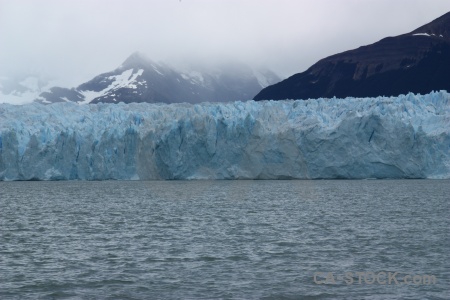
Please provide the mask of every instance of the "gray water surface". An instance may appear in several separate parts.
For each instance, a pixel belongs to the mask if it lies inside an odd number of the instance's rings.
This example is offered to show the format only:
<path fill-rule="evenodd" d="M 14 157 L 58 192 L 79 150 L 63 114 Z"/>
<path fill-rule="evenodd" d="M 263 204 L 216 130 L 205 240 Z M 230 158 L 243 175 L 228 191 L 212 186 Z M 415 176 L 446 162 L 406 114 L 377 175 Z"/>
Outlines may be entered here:
<path fill-rule="evenodd" d="M 450 299 L 450 180 L 337 180 L 333 181 L 151 181 L 55 182 L 0 182 L 0 299 L 289 299 Z M 397 280 L 388 284 L 360 282 L 356 274 L 351 285 L 338 277 L 347 272 L 398 272 Z M 400 279 L 408 275 L 434 275 L 437 281 L 432 284 L 406 284 Z M 325 282 L 318 272 L 336 275 L 335 283 Z"/>

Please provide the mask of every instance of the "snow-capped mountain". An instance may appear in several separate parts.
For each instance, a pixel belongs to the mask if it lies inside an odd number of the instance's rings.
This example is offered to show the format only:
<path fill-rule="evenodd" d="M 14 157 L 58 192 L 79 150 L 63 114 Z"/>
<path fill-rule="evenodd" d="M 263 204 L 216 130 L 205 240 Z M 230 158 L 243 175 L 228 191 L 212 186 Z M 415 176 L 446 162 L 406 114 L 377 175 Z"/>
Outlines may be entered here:
<path fill-rule="evenodd" d="M 272 99 L 276 100 L 287 99 L 303 99 L 325 97 L 345 97 L 352 96 L 357 97 L 394 96 L 410 92 L 425 94 L 435 90 L 450 90 L 450 11 L 435 20 L 408 33 L 397 36 L 385 38 L 375 43 L 352 50 L 330 56 L 319 61 L 304 72 L 296 74 L 283 81 L 264 89 L 253 98 L 256 100 Z"/>
<path fill-rule="evenodd" d="M 21 104 L 29 103 L 38 97 L 41 93 L 50 89 L 51 85 L 50 81 L 39 76 L 30 74 L 23 74 L 10 77 L 0 77 L 0 103 Z"/>
<path fill-rule="evenodd" d="M 165 63 L 157 63 L 136 52 L 126 59 L 123 64 L 113 71 L 99 75 L 89 81 L 71 89 L 55 87 L 46 92 L 41 93 L 36 101 L 44 103 L 67 102 L 74 102 L 82 104 L 91 103 L 119 103 L 144 102 L 153 103 L 157 102 L 172 103 L 183 102 L 196 103 L 208 101 L 215 102 L 241 100 L 247 100 L 263 88 L 280 80 L 279 76 L 268 70 L 255 70 L 246 65 L 234 62 L 213 65 L 199 64 L 192 64 L 183 68 L 176 68 Z"/>

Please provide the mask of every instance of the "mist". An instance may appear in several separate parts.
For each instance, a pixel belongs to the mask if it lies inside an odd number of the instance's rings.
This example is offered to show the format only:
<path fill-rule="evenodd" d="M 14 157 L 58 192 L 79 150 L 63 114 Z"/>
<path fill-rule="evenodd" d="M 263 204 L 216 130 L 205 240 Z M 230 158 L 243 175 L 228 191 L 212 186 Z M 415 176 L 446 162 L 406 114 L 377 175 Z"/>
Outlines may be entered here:
<path fill-rule="evenodd" d="M 140 1 L 98 0 L 94 1 L 26 0 L 16 1 L 0 0 L 0 76 L 12 76 L 16 74 L 37 74 L 57 79 L 62 86 L 73 87 L 99 74 L 115 69 L 133 52 L 138 51 L 155 61 L 176 62 L 190 60 L 238 60 L 253 66 L 270 68 L 283 78 L 303 71 L 318 60 L 326 56 L 375 42 L 384 37 L 406 33 L 440 16 L 450 10 L 450 0 L 368 0 L 364 1 L 352 0 L 331 1 L 327 0 L 163 0 Z"/>

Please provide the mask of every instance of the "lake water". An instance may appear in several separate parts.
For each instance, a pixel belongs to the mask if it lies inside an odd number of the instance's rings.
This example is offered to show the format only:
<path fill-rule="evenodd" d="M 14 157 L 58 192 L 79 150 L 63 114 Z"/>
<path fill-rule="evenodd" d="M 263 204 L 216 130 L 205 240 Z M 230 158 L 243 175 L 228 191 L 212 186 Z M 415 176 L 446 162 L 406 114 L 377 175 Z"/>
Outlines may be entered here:
<path fill-rule="evenodd" d="M 374 180 L 294 181 L 153 181 L 55 182 L 0 182 L 0 299 L 267 299 L 450 299 L 450 180 Z"/>

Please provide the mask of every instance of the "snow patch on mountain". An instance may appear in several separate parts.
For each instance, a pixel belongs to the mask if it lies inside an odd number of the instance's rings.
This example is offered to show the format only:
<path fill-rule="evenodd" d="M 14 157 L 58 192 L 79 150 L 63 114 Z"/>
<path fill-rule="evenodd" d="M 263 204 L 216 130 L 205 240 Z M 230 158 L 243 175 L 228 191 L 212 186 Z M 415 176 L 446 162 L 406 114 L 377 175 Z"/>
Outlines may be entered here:
<path fill-rule="evenodd" d="M 19 104 L 23 104 L 30 103 L 34 100 L 39 97 L 40 93 L 39 91 L 27 91 L 23 92 L 15 92 L 6 94 L 0 93 L 0 103 Z"/>
<path fill-rule="evenodd" d="M 415 36 L 430 36 L 430 34 L 426 33 L 416 33 L 411 35 Z M 432 35 L 434 35 L 433 33 Z"/>
<path fill-rule="evenodd" d="M 411 35 L 414 36 L 421 36 L 434 37 L 438 37 L 442 38 L 445 37 L 441 34 L 438 35 L 433 33 L 429 34 L 430 33 L 415 33 Z"/>
<path fill-rule="evenodd" d="M 20 104 L 24 104 L 33 102 L 41 93 L 50 89 L 51 85 L 56 83 L 54 81 L 44 80 L 36 76 L 30 75 L 28 76 L 20 76 L 17 78 L 12 78 L 4 77 L 0 78 L 0 103 Z"/>
<path fill-rule="evenodd" d="M 155 73 L 156 72 L 162 76 L 164 76 L 164 75 L 153 63 L 152 66 L 154 71 L 155 69 Z"/>
<path fill-rule="evenodd" d="M 136 79 L 143 74 L 144 70 L 140 69 L 135 73 L 133 69 L 129 69 L 124 71 L 120 74 L 107 77 L 108 80 L 112 80 L 111 84 L 107 87 L 101 91 L 97 91 L 85 90 L 79 92 L 84 96 L 84 100 L 78 104 L 88 104 L 93 100 L 100 97 L 104 96 L 109 93 L 118 89 L 122 88 L 137 89 L 136 83 Z"/>

